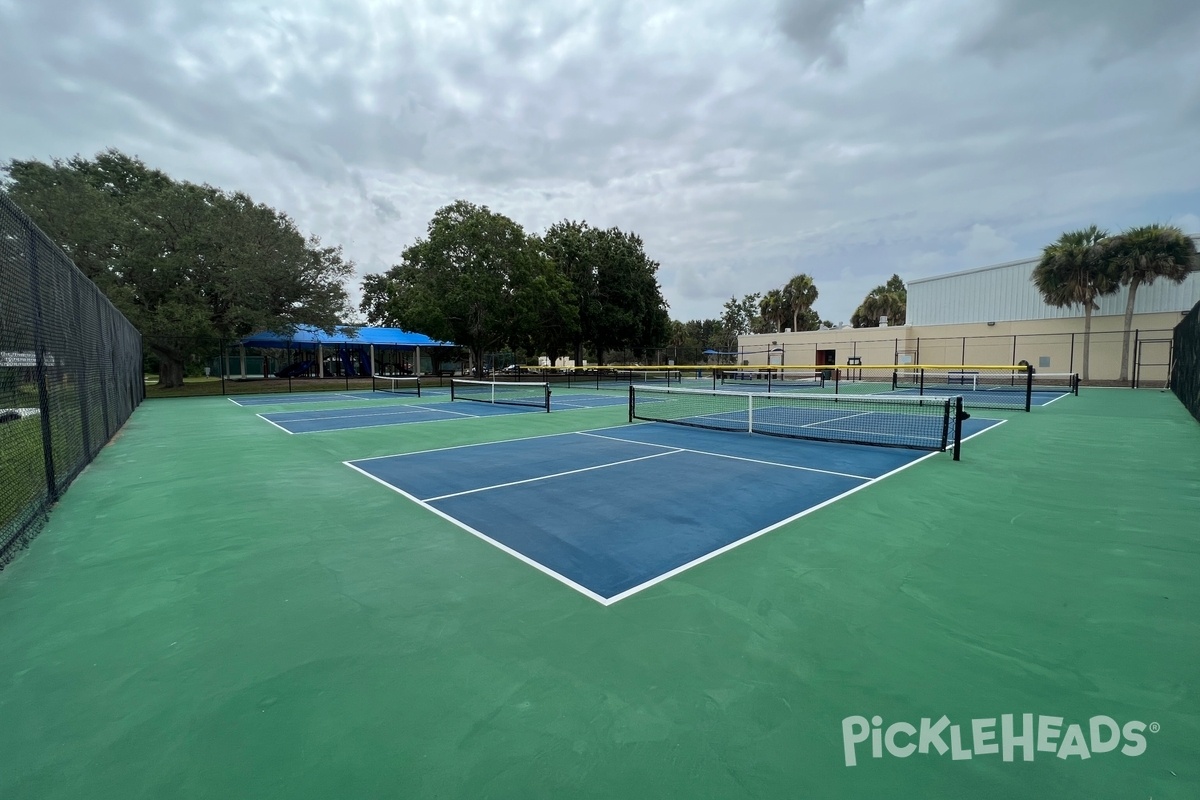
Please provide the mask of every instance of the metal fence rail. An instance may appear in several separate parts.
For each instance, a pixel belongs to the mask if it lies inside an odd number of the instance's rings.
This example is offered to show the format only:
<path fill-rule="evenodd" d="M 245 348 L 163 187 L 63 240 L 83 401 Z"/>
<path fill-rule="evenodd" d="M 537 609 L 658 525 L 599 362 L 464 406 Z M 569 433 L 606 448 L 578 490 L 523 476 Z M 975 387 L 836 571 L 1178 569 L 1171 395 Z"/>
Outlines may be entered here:
<path fill-rule="evenodd" d="M 1171 389 L 1196 419 L 1200 422 L 1200 304 L 1197 304 L 1191 311 L 1175 328 L 1173 339 L 1173 363 L 1171 371 Z"/>
<path fill-rule="evenodd" d="M 140 334 L 92 282 L 78 270 L 63 251 L 44 235 L 8 197 L 0 192 L 0 568 L 39 531 L 51 506 L 128 418 L 143 397 Z"/>

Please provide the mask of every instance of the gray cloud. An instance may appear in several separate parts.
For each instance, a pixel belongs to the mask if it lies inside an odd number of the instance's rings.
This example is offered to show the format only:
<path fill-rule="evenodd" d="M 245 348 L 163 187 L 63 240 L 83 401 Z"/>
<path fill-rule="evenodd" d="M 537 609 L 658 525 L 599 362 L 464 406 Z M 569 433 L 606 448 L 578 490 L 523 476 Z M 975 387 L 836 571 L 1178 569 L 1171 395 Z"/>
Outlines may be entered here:
<path fill-rule="evenodd" d="M 1060 45 L 1065 41 L 1091 40 L 1094 44 L 1092 60 L 1097 66 L 1136 56 L 1147 49 L 1161 47 L 1195 47 L 1195 33 L 1200 27 L 1200 5 L 1191 0 L 1149 0 L 1135 4 L 1122 0 L 1066 0 L 1055 2 L 1040 0 L 998 0 L 993 5 L 982 28 L 966 41 L 968 46 L 997 55 L 1015 54 L 1049 45 Z"/>
<path fill-rule="evenodd" d="M 780 0 L 780 26 L 783 33 L 798 46 L 812 62 L 823 62 L 832 67 L 844 67 L 846 60 L 846 49 L 838 30 L 864 11 L 865 0 Z"/>
<path fill-rule="evenodd" d="M 771 289 L 799 270 L 817 278 L 822 316 L 845 321 L 863 294 L 895 272 L 909 278 L 1030 254 L 1065 227 L 1094 222 L 1113 228 L 1166 216 L 1188 219 L 1199 208 L 1200 53 L 1186 36 L 1198 19 L 1190 4 L 991 2 L 971 17 L 953 0 L 876 4 L 823 0 L 758 6 L 715 0 L 662 5 L 574 2 L 406 2 L 402 6 L 311 0 L 265 6 L 228 2 L 50 0 L 17 4 L 0 0 L 0 70 L 22 78 L 0 84 L 0 159 L 90 154 L 110 145 L 132 152 L 177 177 L 244 191 L 291 214 L 303 228 L 344 246 L 363 272 L 393 264 L 438 207 L 460 197 L 491 206 L 536 232 L 565 217 L 637 231 L 662 267 L 661 278 L 676 318 L 716 316 L 728 295 Z"/>

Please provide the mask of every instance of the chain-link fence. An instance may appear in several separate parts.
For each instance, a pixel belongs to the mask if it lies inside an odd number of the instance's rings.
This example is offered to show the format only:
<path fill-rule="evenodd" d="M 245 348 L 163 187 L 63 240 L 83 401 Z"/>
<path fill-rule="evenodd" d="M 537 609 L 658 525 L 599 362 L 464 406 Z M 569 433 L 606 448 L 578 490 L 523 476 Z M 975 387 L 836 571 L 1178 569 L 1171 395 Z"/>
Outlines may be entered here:
<path fill-rule="evenodd" d="M 1171 372 L 1171 389 L 1196 419 L 1200 422 L 1200 304 L 1197 304 L 1191 311 L 1174 329 L 1173 346 L 1173 364 Z"/>
<path fill-rule="evenodd" d="M 140 335 L 136 329 L 6 195 L 0 193 L 0 516 L 0 568 L 40 529 L 52 504 L 119 429 L 143 397 Z"/>
<path fill-rule="evenodd" d="M 1081 333 L 1041 333 L 944 337 L 912 336 L 901 328 L 895 338 L 856 339 L 852 335 L 842 339 L 831 338 L 802 343 L 754 344 L 740 348 L 738 363 L 756 365 L 805 366 L 846 363 L 850 358 L 867 365 L 1007 365 L 1030 364 L 1042 372 L 1066 374 L 1083 372 L 1085 344 L 1089 355 L 1088 382 L 1093 385 L 1164 385 L 1166 380 L 1170 330 L 1097 331 L 1086 337 Z M 1123 381 L 1120 377 L 1121 354 L 1127 347 L 1130 354 L 1131 370 Z"/>

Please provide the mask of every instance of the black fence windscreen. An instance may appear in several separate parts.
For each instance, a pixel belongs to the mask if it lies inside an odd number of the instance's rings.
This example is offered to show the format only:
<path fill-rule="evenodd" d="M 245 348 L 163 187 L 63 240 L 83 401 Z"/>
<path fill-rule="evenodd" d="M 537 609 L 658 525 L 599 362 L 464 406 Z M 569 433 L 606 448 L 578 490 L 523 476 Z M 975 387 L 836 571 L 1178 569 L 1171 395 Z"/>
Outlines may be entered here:
<path fill-rule="evenodd" d="M 52 504 L 119 429 L 143 397 L 141 339 L 137 330 L 10 199 L 0 192 L 0 569 L 39 531 Z"/>
<path fill-rule="evenodd" d="M 1171 374 L 1171 386 L 1174 393 L 1197 420 L 1200 421 L 1200 303 L 1198 303 L 1184 319 L 1174 329 L 1173 346 L 1174 357 Z"/>

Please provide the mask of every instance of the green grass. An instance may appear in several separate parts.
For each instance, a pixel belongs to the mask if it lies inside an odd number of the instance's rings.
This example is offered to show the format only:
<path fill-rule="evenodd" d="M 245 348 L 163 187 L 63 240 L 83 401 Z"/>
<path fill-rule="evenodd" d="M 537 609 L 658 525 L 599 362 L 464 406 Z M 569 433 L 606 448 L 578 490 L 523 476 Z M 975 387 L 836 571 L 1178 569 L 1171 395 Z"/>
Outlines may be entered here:
<path fill-rule="evenodd" d="M 7 547 L 16 532 L 15 527 L 25 516 L 30 504 L 46 502 L 47 489 L 40 417 L 33 416 L 0 425 L 0 453 L 4 454 L 0 462 L 0 549 Z"/>
<path fill-rule="evenodd" d="M 39 413 L 0 425 L 0 452 L 4 456 L 0 463 L 0 545 L 6 548 L 11 545 L 19 527 L 44 507 L 49 497 L 45 462 L 43 416 Z M 51 450 L 57 486 L 61 489 L 82 466 L 88 454 L 89 443 L 84 440 L 84 417 L 86 413 L 88 433 L 93 448 L 99 448 L 105 437 L 104 407 L 96 397 L 88 396 L 82 408 L 79 394 L 70 383 L 52 384 L 49 396 Z M 41 404 L 35 385 L 25 384 L 16 388 L 0 408 L 40 409 Z"/>

